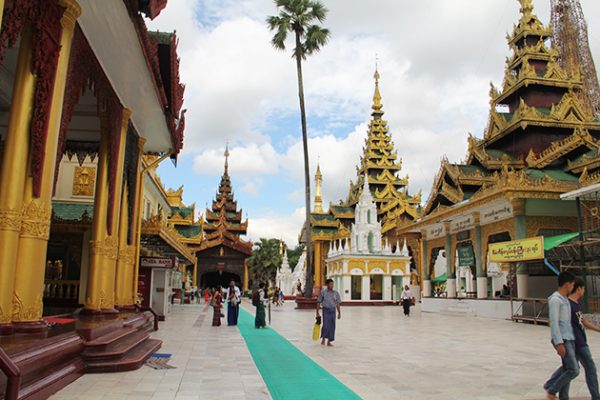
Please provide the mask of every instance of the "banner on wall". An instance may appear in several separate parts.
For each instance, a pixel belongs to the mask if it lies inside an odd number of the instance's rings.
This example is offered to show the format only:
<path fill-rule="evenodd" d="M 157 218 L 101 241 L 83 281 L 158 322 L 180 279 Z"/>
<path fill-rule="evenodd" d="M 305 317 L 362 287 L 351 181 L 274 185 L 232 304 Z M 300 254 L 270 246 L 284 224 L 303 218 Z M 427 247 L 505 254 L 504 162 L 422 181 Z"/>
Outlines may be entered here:
<path fill-rule="evenodd" d="M 458 258 L 460 267 L 468 267 L 475 266 L 475 261 L 473 249 L 472 245 L 468 245 L 458 246 L 457 249 Z"/>
<path fill-rule="evenodd" d="M 489 262 L 503 263 L 510 262 L 518 262 L 536 260 L 540 260 L 544 258 L 544 238 L 541 236 L 525 239 L 489 244 L 488 249 L 488 258 Z"/>

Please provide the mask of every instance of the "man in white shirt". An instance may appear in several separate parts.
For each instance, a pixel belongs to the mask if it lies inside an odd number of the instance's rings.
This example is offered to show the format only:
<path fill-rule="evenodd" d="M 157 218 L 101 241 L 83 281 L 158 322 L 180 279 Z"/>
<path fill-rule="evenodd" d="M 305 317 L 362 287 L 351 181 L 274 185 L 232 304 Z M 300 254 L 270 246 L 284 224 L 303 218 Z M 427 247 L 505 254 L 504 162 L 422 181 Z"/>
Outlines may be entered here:
<path fill-rule="evenodd" d="M 229 286 L 226 291 L 226 301 L 228 305 L 227 316 L 228 326 L 232 326 L 237 325 L 237 323 L 239 312 L 239 304 L 241 300 L 241 292 L 239 288 L 235 285 L 235 281 L 231 280 Z"/>

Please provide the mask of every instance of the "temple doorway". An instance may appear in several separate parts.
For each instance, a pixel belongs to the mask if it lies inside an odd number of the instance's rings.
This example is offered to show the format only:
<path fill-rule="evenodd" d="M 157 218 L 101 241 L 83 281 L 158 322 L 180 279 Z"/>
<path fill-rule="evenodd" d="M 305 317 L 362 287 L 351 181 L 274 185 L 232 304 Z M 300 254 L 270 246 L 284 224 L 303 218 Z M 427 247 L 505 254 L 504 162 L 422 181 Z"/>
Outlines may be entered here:
<path fill-rule="evenodd" d="M 355 275 L 351 275 L 351 300 L 361 300 L 362 290 L 362 276 Z"/>
<path fill-rule="evenodd" d="M 370 278 L 370 300 L 382 300 L 383 296 L 383 275 L 371 275 Z"/>
<path fill-rule="evenodd" d="M 211 271 L 203 274 L 200 279 L 200 288 L 215 288 L 220 285 L 225 288 L 229 286 L 229 282 L 233 279 L 240 288 L 242 283 L 240 276 L 236 274 L 228 272 L 222 271 Z"/>

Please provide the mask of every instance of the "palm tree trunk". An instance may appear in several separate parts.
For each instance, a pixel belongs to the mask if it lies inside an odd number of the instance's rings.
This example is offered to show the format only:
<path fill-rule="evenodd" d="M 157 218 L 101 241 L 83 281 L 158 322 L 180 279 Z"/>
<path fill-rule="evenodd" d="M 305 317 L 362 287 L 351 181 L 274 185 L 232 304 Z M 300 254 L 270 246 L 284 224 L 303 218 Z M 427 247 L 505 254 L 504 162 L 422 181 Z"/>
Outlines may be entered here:
<path fill-rule="evenodd" d="M 302 133 L 304 157 L 305 187 L 305 202 L 306 214 L 305 231 L 307 256 L 306 260 L 307 266 L 305 290 L 305 297 L 312 297 L 314 278 L 314 270 L 312 260 L 311 228 L 310 225 L 311 201 L 310 194 L 310 170 L 309 165 L 308 142 L 305 105 L 304 98 L 302 71 L 302 58 L 300 38 L 300 32 L 296 31 L 295 40 L 296 38 L 296 52 L 295 57 L 296 59 L 301 117 Z"/>

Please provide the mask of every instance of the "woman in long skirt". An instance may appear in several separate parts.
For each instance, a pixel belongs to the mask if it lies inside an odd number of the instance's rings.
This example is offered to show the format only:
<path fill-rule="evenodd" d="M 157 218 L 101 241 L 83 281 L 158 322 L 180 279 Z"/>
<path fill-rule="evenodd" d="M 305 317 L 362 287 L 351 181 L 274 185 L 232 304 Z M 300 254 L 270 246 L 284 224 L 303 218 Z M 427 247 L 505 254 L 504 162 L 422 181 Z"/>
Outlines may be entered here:
<path fill-rule="evenodd" d="M 211 305 L 212 305 L 214 313 L 213 312 L 213 317 L 212 326 L 221 326 L 221 319 L 222 315 L 221 312 L 223 299 L 221 293 L 221 289 L 222 288 L 218 287 L 213 296 Z"/>
<path fill-rule="evenodd" d="M 255 324 L 255 328 L 265 328 L 266 326 L 265 305 L 265 301 L 269 301 L 265 297 L 264 287 L 264 283 L 260 283 L 258 292 L 256 295 L 258 299 L 253 299 L 253 302 L 256 307 Z"/>

